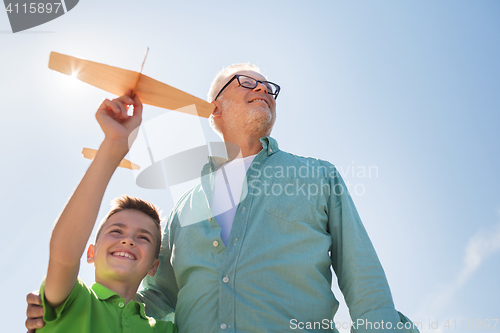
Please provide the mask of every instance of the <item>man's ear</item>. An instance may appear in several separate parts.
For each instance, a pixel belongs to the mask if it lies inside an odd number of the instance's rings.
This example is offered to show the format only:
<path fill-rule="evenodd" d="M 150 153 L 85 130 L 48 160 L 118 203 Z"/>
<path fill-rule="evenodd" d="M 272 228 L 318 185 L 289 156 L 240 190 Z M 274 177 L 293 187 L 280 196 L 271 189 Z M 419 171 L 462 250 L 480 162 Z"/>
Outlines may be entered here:
<path fill-rule="evenodd" d="M 90 244 L 87 251 L 87 261 L 89 264 L 94 262 L 95 258 L 95 246 L 92 244 Z"/>
<path fill-rule="evenodd" d="M 153 276 L 155 275 L 160 263 L 160 260 L 156 258 L 152 265 L 148 271 L 147 275 Z"/>
<path fill-rule="evenodd" d="M 221 102 L 219 101 L 212 101 L 211 103 L 215 105 L 215 108 L 212 113 L 215 116 L 213 117 L 217 117 L 221 115 L 221 111 L 220 106 L 221 108 Z"/>

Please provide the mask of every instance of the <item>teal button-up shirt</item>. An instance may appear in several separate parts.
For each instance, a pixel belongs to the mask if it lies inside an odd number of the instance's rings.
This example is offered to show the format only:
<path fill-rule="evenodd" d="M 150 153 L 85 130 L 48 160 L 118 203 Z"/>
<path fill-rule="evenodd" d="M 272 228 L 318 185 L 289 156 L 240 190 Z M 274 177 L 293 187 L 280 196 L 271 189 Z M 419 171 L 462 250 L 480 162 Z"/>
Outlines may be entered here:
<path fill-rule="evenodd" d="M 341 290 L 349 308 L 356 332 L 374 332 L 367 322 L 378 323 L 379 328 L 396 327 L 400 320 L 394 305 L 384 272 L 341 176 L 332 164 L 318 159 L 293 155 L 279 150 L 277 143 L 273 138 L 261 138 L 263 148 L 253 161 L 246 174 L 246 186 L 242 192 L 227 245 L 220 238 L 220 227 L 215 218 L 211 217 L 210 205 L 213 193 L 214 173 L 224 161 L 212 158 L 203 170 L 201 183 L 185 194 L 176 204 L 168 219 L 160 255 L 161 263 L 155 276 L 146 278 L 143 282 L 144 290 L 140 292 L 148 314 L 158 319 L 167 319 L 175 310 L 175 322 L 181 332 L 276 332 L 295 331 L 302 328 L 307 331 L 336 332 L 333 318 L 339 304 L 331 289 L 333 267 Z"/>

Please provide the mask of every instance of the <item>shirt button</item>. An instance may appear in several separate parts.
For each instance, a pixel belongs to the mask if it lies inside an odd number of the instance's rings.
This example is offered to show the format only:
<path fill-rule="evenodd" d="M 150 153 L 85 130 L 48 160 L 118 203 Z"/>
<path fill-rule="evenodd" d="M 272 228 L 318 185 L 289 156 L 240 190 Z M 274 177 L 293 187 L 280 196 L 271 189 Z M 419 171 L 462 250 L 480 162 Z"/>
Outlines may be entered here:
<path fill-rule="evenodd" d="M 125 304 L 122 302 L 121 302 L 117 305 L 121 308 L 123 308 Z"/>
<path fill-rule="evenodd" d="M 227 326 L 225 323 L 222 323 L 220 326 L 221 329 L 224 330 L 228 327 Z"/>
<path fill-rule="evenodd" d="M 124 325 L 125 327 L 129 327 L 131 325 L 127 322 L 125 322 Z"/>
<path fill-rule="evenodd" d="M 213 246 L 216 247 L 219 245 L 219 242 L 215 240 L 214 242 L 213 240 Z"/>
<path fill-rule="evenodd" d="M 269 152 L 272 153 L 272 148 L 269 148 Z"/>
<path fill-rule="evenodd" d="M 235 246 L 237 244 L 238 238 L 235 238 L 234 243 Z"/>
<path fill-rule="evenodd" d="M 246 212 L 245 211 L 245 207 L 242 208 L 242 213 Z"/>
<path fill-rule="evenodd" d="M 223 278 L 223 282 L 226 283 L 230 282 L 229 281 L 229 277 L 227 276 L 226 276 Z"/>

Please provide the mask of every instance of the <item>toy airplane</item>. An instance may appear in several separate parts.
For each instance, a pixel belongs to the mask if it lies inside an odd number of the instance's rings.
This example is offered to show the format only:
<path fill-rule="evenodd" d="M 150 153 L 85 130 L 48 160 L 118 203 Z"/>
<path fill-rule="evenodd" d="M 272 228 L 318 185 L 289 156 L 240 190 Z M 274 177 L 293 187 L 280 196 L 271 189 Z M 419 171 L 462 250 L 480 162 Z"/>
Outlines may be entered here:
<path fill-rule="evenodd" d="M 213 104 L 154 79 L 139 72 L 131 71 L 74 57 L 54 52 L 51 52 L 49 62 L 49 68 L 67 75 L 71 75 L 76 74 L 76 78 L 89 84 L 119 96 L 123 95 L 127 90 L 132 89 L 139 97 L 142 103 L 172 110 L 176 110 L 194 104 L 200 117 L 208 118 L 215 108 Z"/>
<path fill-rule="evenodd" d="M 139 170 L 140 168 L 138 165 L 133 163 L 126 159 L 122 159 L 121 163 L 120 161 L 119 167 L 127 168 L 133 170 Z M 82 153 L 83 157 L 92 160 L 94 159 L 97 153 L 97 150 L 89 148 L 83 148 Z"/>
<path fill-rule="evenodd" d="M 119 68 L 70 56 L 54 52 L 51 52 L 49 60 L 49 68 L 67 75 L 76 75 L 77 79 L 116 95 L 120 96 L 131 90 L 140 98 L 142 103 L 167 109 L 192 114 L 192 108 L 185 108 L 186 106 L 195 105 L 198 116 L 208 118 L 216 106 L 194 96 L 147 76 L 139 72 L 132 71 Z M 124 159 L 120 166 L 131 169 L 139 170 L 139 166 Z M 92 149 L 84 148 L 84 157 L 91 159 L 96 155 L 91 153 Z"/>

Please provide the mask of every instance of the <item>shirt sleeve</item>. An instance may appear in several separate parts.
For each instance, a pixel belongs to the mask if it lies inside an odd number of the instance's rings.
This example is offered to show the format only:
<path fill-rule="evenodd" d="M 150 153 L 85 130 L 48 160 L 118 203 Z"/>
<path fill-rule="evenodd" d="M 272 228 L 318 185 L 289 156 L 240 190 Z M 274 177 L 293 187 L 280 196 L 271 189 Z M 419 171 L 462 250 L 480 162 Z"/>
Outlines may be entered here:
<path fill-rule="evenodd" d="M 395 309 L 388 283 L 384 272 L 375 250 L 362 223 L 346 186 L 336 168 L 335 176 L 330 178 L 330 190 L 328 222 L 332 241 L 331 256 L 333 268 L 337 276 L 339 286 L 345 298 L 353 324 L 353 332 L 361 333 L 366 332 L 375 332 L 379 333 L 391 331 L 396 328 L 400 320 L 398 313 Z"/>
<path fill-rule="evenodd" d="M 175 215 L 175 208 L 170 215 L 166 225 L 159 257 L 160 263 L 158 270 L 154 276 L 147 276 L 142 282 L 143 289 L 138 292 L 137 298 L 145 304 L 145 310 L 147 315 L 158 320 L 173 321 L 175 308 L 177 300 L 178 289 L 175 276 L 171 262 L 172 245 L 171 240 L 171 228 Z"/>
<path fill-rule="evenodd" d="M 49 304 L 44 294 L 45 280 L 42 283 L 40 290 L 40 296 L 42 300 L 42 305 L 44 308 L 44 314 L 43 318 L 44 322 L 48 323 L 53 322 L 59 319 L 63 314 L 65 310 L 69 308 L 78 295 L 82 289 L 86 287 L 83 281 L 78 278 L 70 294 L 63 303 L 54 308 Z"/>

